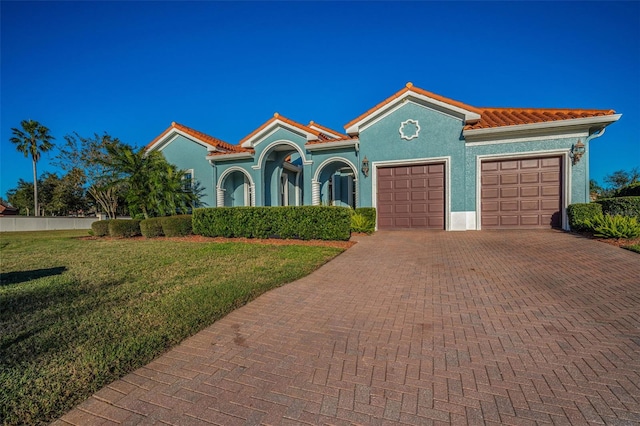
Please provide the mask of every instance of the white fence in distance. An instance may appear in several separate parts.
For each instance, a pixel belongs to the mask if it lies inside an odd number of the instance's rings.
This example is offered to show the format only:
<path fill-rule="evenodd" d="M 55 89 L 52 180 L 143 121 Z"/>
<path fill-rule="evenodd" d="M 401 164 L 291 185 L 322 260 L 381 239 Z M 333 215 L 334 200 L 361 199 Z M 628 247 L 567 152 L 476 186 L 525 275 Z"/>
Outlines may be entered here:
<path fill-rule="evenodd" d="M 91 224 L 99 219 L 95 217 L 87 217 L 83 218 L 71 217 L 37 217 L 31 216 L 27 217 L 23 216 L 2 216 L 0 219 L 0 232 L 36 231 L 60 230 L 91 229 Z"/>

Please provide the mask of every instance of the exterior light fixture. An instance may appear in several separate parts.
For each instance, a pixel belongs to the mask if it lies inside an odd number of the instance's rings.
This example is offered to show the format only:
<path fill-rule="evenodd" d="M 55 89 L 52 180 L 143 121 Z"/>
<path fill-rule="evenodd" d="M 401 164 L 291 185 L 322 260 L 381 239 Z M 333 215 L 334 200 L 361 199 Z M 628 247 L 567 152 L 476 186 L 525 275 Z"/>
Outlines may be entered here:
<path fill-rule="evenodd" d="M 361 169 L 365 177 L 368 177 L 370 169 L 369 166 L 369 161 L 366 156 L 365 156 L 363 160 L 362 161 L 362 167 Z"/>
<path fill-rule="evenodd" d="M 575 165 L 578 163 L 585 152 L 585 147 L 584 143 L 580 140 L 575 144 L 573 145 L 569 154 L 572 159 L 572 164 Z"/>

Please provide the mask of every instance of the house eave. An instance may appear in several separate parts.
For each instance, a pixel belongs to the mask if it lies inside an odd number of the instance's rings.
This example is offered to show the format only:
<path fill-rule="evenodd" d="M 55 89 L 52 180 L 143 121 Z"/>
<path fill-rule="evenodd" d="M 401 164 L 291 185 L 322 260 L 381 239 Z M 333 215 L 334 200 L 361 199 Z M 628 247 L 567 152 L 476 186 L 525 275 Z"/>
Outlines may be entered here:
<path fill-rule="evenodd" d="M 381 108 L 364 117 L 357 122 L 346 128 L 346 133 L 350 135 L 355 135 L 359 133 L 362 127 L 366 126 L 366 124 L 385 114 L 408 100 L 418 101 L 418 103 L 430 108 L 458 117 L 464 120 L 465 124 L 472 123 L 479 121 L 481 117 L 479 113 L 447 103 L 443 101 L 409 90 L 404 94 L 385 105 Z"/>
<path fill-rule="evenodd" d="M 237 153 L 232 153 L 220 155 L 221 154 L 215 155 L 207 155 L 206 159 L 212 162 L 227 161 L 231 160 L 244 159 L 251 159 L 255 155 L 251 152 L 239 152 Z M 214 150 L 209 152 L 215 152 Z"/>
<path fill-rule="evenodd" d="M 348 147 L 354 147 L 357 151 L 359 144 L 359 139 L 351 139 L 343 141 L 328 141 L 324 143 L 318 143 L 306 144 L 305 147 L 308 151 L 313 151 L 330 150 Z"/>
<path fill-rule="evenodd" d="M 571 119 L 565 120 L 497 127 L 476 129 L 463 130 L 463 136 L 466 142 L 473 142 L 494 139 L 523 138 L 547 135 L 558 135 L 581 132 L 592 133 L 603 128 L 620 119 L 621 114 Z"/>

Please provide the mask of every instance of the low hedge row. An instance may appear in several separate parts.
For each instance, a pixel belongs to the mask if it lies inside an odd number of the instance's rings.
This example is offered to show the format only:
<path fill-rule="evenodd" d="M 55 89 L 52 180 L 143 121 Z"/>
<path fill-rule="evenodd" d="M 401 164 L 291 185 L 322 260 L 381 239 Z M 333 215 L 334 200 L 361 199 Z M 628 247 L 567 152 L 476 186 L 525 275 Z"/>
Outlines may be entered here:
<path fill-rule="evenodd" d="M 602 216 L 603 210 L 601 205 L 597 203 L 577 203 L 568 206 L 567 213 L 571 230 L 578 231 L 585 231 L 590 229 L 588 222 L 598 216 Z"/>
<path fill-rule="evenodd" d="M 162 218 L 159 217 L 155 218 L 151 218 L 140 221 L 140 227 L 142 235 L 147 238 L 151 238 L 163 236 L 164 234 L 161 222 Z"/>
<path fill-rule="evenodd" d="M 162 236 L 173 237 L 191 235 L 192 233 L 192 215 L 177 215 L 175 216 L 159 217 L 142 220 L 140 224 L 142 235 L 148 238 L 152 238 Z"/>
<path fill-rule="evenodd" d="M 93 236 L 100 237 L 108 236 L 109 234 L 109 221 L 107 220 L 99 220 L 101 221 L 96 221 L 91 224 L 92 234 Z"/>
<path fill-rule="evenodd" d="M 113 219 L 107 221 L 108 223 L 109 235 L 112 237 L 127 238 L 141 235 L 140 224 L 140 220 L 134 219 Z"/>
<path fill-rule="evenodd" d="M 193 213 L 193 230 L 195 234 L 211 237 L 282 238 L 297 238 L 305 240 L 315 239 L 328 240 L 346 240 L 350 239 L 351 219 L 351 208 L 341 207 L 315 206 L 293 206 L 291 207 L 223 207 L 195 209 Z"/>
<path fill-rule="evenodd" d="M 596 200 L 596 202 L 602 206 L 602 210 L 604 214 L 615 215 L 619 215 L 640 218 L 640 196 L 628 196 L 626 197 L 605 198 Z"/>

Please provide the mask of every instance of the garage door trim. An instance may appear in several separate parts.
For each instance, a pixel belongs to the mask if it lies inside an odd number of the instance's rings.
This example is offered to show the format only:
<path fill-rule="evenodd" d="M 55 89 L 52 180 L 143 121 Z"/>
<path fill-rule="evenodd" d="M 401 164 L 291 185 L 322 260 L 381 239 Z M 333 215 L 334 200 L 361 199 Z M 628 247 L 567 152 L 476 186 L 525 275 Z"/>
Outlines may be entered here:
<path fill-rule="evenodd" d="M 561 214 L 562 220 L 562 229 L 568 230 L 568 221 L 566 212 L 571 196 L 571 164 L 569 154 L 570 149 L 563 149 L 561 150 L 553 150 L 537 151 L 502 154 L 498 154 L 476 155 L 476 229 L 481 231 L 481 222 L 482 218 L 481 205 L 481 191 L 482 187 L 481 182 L 482 162 L 515 159 L 561 157 L 562 171 L 562 194 L 561 192 L 562 208 Z"/>
<path fill-rule="evenodd" d="M 451 193 L 451 184 L 450 167 L 451 159 L 450 155 L 445 157 L 432 157 L 408 160 L 374 161 L 371 164 L 372 170 L 370 174 L 372 181 L 372 206 L 377 207 L 377 182 L 378 168 L 388 167 L 420 165 L 439 164 L 444 163 L 445 182 L 444 185 L 445 207 L 444 217 L 445 225 L 445 230 L 450 231 Z M 376 230 L 378 230 L 378 224 L 376 218 Z"/>

